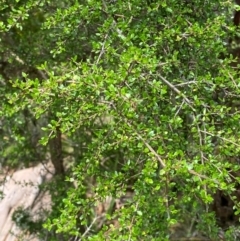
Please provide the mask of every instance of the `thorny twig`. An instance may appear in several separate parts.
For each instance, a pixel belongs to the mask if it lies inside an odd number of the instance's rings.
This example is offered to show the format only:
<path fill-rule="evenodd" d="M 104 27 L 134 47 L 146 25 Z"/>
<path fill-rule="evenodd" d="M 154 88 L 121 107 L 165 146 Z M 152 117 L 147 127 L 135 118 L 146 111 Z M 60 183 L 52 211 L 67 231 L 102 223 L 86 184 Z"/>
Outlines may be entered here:
<path fill-rule="evenodd" d="M 86 230 L 78 241 L 80 241 L 90 232 L 92 227 L 94 224 L 98 219 L 103 217 L 104 215 L 105 217 L 105 214 L 101 214 L 103 215 L 100 215 L 94 218 L 92 222 Z"/>

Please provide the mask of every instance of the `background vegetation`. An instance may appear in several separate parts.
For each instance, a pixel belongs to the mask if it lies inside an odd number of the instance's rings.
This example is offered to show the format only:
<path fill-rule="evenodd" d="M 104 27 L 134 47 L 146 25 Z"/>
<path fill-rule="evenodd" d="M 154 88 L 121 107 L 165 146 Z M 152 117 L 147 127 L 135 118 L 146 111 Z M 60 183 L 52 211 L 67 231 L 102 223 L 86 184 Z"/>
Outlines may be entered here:
<path fill-rule="evenodd" d="M 199 0 L 193 1 L 165 0 L 159 1 L 133 0 L 127 1 L 99 0 L 2 0 L 0 8 L 0 86 L 1 107 L 0 112 L 0 165 L 15 167 L 32 165 L 40 161 L 51 159 L 56 169 L 57 173 L 52 185 L 53 210 L 43 226 L 36 224 L 36 231 L 39 236 L 51 240 L 178 240 L 182 238 L 208 240 L 218 238 L 221 229 L 228 241 L 239 239 L 238 220 L 239 206 L 238 202 L 239 164 L 239 116 L 240 94 L 236 55 L 233 49 L 237 49 L 237 38 L 229 45 L 229 39 L 237 32 L 231 21 L 235 9 L 233 2 L 215 0 L 207 1 Z"/>

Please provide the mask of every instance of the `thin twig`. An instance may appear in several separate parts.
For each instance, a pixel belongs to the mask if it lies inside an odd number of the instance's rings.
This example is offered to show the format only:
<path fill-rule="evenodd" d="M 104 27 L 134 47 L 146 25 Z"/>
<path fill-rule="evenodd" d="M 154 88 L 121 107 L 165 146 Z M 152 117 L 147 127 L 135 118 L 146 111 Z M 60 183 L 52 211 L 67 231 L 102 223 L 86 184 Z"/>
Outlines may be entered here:
<path fill-rule="evenodd" d="M 147 143 L 149 142 L 146 142 L 140 134 L 135 131 L 135 133 L 138 137 L 144 144 L 152 153 L 157 158 L 160 163 L 162 167 L 165 167 L 166 165 L 162 159 L 161 159 L 160 155 L 156 153 L 156 151 Z M 127 123 L 131 128 L 131 126 L 127 121 Z"/>
<path fill-rule="evenodd" d="M 95 217 L 92 222 L 83 234 L 79 240 L 80 241 L 89 233 L 92 227 L 97 220 L 102 217 L 106 215 L 104 214 L 101 215 L 96 217 Z"/>
<path fill-rule="evenodd" d="M 196 81 L 189 81 L 187 82 L 181 83 L 174 85 L 176 87 L 177 85 L 177 87 L 191 84 L 196 84 Z"/>
<path fill-rule="evenodd" d="M 105 47 L 106 41 L 108 37 L 108 32 L 104 37 L 104 39 L 100 53 L 96 62 L 96 64 L 97 66 L 101 58 L 105 51 Z"/>
<path fill-rule="evenodd" d="M 23 61 L 25 60 L 23 60 L 15 53 L 11 51 L 10 50 L 10 54 L 14 57 L 17 62 L 23 65 L 25 65 L 27 64 Z M 41 70 L 40 70 L 36 68 L 36 70 L 42 78 L 46 80 L 47 79 L 48 79 L 47 75 Z"/>
<path fill-rule="evenodd" d="M 160 79 L 167 85 L 175 92 L 179 95 L 183 97 L 184 100 L 192 109 L 194 112 L 194 109 L 192 105 L 190 100 L 177 88 L 162 76 L 160 75 L 159 74 Z"/>
<path fill-rule="evenodd" d="M 192 170 L 188 170 L 188 172 L 194 175 L 199 177 L 200 178 L 206 179 L 210 179 L 210 178 L 205 175 L 195 172 L 197 171 Z M 215 184 L 221 185 L 220 184 L 217 180 L 211 179 Z"/>
<path fill-rule="evenodd" d="M 240 145 L 235 142 L 234 142 L 230 140 L 220 136 L 206 131 L 202 131 L 201 129 L 201 132 L 203 132 L 207 134 L 215 137 L 216 136 L 221 139 L 234 145 L 238 147 L 240 147 Z"/>

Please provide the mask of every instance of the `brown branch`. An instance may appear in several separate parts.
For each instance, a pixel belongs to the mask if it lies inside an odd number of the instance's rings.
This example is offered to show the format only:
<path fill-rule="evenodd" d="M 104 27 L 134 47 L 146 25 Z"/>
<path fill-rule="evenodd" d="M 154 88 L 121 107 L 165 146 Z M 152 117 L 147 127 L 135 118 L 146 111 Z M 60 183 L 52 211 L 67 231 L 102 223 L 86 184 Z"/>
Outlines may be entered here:
<path fill-rule="evenodd" d="M 56 175 L 61 174 L 59 175 L 64 174 L 63 160 L 62 151 L 62 138 L 61 140 L 62 134 L 60 128 L 60 126 L 57 126 L 55 131 L 55 135 L 52 139 L 52 137 L 50 137 L 49 142 L 49 146 L 50 150 L 51 160 L 54 166 Z"/>

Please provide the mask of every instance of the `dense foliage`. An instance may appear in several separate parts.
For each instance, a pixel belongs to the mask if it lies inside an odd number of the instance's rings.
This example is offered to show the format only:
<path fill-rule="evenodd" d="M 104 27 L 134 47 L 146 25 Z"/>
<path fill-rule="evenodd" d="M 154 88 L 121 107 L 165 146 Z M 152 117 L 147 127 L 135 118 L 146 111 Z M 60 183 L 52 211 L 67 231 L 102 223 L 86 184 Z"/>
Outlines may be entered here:
<path fill-rule="evenodd" d="M 235 31 L 230 21 L 234 6 L 230 1 L 182 1 L 178 0 L 158 1 L 64 0 L 60 2 L 53 0 L 4 0 L 0 7 L 0 29 L 1 33 L 0 52 L 1 118 L 0 141 L 1 155 L 0 160 L 3 166 L 29 165 L 40 160 L 51 158 L 57 170 L 57 175 L 53 189 L 53 212 L 45 223 L 43 234 L 49 229 L 51 240 L 72 240 L 72 236 L 79 240 L 168 240 L 172 238 L 191 237 L 194 233 L 201 237 L 216 238 L 219 231 L 217 219 L 212 209 L 215 193 L 220 190 L 233 199 L 237 187 L 239 167 L 238 158 L 240 150 L 239 141 L 239 76 L 230 63 L 235 61 L 229 53 L 228 37 Z M 123 197 L 127 193 L 133 193 L 120 209 L 109 208 L 101 217 L 104 221 L 99 225 L 100 216 L 96 218 L 94 207 L 108 197 L 115 199 Z M 225 230 L 230 240 L 235 240 L 236 234 L 231 228 Z M 235 211 L 240 211 L 236 198 Z"/>

